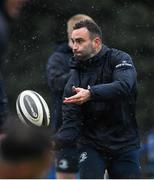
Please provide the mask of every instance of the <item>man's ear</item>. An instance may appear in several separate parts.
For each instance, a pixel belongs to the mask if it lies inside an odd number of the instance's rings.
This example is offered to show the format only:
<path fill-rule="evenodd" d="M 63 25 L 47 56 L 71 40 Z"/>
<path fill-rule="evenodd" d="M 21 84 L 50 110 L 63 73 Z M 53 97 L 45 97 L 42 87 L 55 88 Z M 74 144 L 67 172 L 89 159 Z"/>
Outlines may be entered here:
<path fill-rule="evenodd" d="M 95 49 L 99 49 L 102 43 L 101 39 L 99 37 L 95 37 L 93 41 L 93 45 Z"/>

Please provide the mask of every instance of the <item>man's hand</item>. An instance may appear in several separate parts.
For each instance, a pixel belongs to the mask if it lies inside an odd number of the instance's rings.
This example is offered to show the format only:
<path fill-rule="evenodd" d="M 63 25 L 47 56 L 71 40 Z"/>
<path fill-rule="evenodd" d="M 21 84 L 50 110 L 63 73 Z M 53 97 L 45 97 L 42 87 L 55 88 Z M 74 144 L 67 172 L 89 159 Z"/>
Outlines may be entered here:
<path fill-rule="evenodd" d="M 82 105 L 80 104 L 82 104 L 88 101 L 89 99 L 90 101 L 91 94 L 89 90 L 88 89 L 84 89 L 79 87 L 74 87 L 73 85 L 72 89 L 75 93 L 76 91 L 76 95 L 74 95 L 70 97 L 64 99 L 63 103 L 68 104 L 73 103 Z"/>

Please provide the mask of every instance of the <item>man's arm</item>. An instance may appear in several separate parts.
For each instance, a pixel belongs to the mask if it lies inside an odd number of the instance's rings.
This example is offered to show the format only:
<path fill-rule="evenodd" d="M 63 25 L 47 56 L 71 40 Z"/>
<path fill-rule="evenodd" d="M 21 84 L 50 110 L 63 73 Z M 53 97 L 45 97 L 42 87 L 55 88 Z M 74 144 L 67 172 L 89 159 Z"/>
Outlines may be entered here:
<path fill-rule="evenodd" d="M 133 88 L 136 83 L 137 75 L 136 71 L 131 58 L 128 54 L 121 51 L 117 51 L 111 58 L 111 62 L 112 60 L 114 71 L 113 69 L 113 74 L 112 78 L 113 80 L 111 83 L 95 85 L 90 88 L 91 98 L 98 100 L 109 100 L 117 98 L 122 98 L 127 96 L 131 94 Z"/>

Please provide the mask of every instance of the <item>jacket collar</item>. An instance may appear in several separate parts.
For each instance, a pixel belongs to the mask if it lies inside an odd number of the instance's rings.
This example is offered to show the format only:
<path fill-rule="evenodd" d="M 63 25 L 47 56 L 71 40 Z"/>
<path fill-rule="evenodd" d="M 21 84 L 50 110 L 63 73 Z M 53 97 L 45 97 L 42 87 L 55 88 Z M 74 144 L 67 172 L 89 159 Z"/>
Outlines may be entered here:
<path fill-rule="evenodd" d="M 86 61 L 84 62 L 87 63 L 94 63 L 101 59 L 102 59 L 102 58 L 106 53 L 109 49 L 106 45 L 103 45 L 101 49 L 97 54 Z"/>

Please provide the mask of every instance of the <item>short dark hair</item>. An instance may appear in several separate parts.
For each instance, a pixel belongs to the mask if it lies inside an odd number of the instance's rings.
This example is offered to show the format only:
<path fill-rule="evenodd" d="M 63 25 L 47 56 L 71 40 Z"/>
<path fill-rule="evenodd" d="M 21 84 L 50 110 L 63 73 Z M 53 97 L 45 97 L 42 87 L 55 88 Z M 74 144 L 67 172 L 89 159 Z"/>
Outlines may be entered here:
<path fill-rule="evenodd" d="M 73 28 L 74 30 L 82 28 L 85 28 L 83 27 L 87 28 L 90 34 L 90 38 L 96 38 L 94 37 L 99 36 L 102 41 L 102 32 L 100 28 L 96 23 L 89 20 L 84 20 L 82 21 L 81 21 L 75 24 L 75 26 Z"/>

